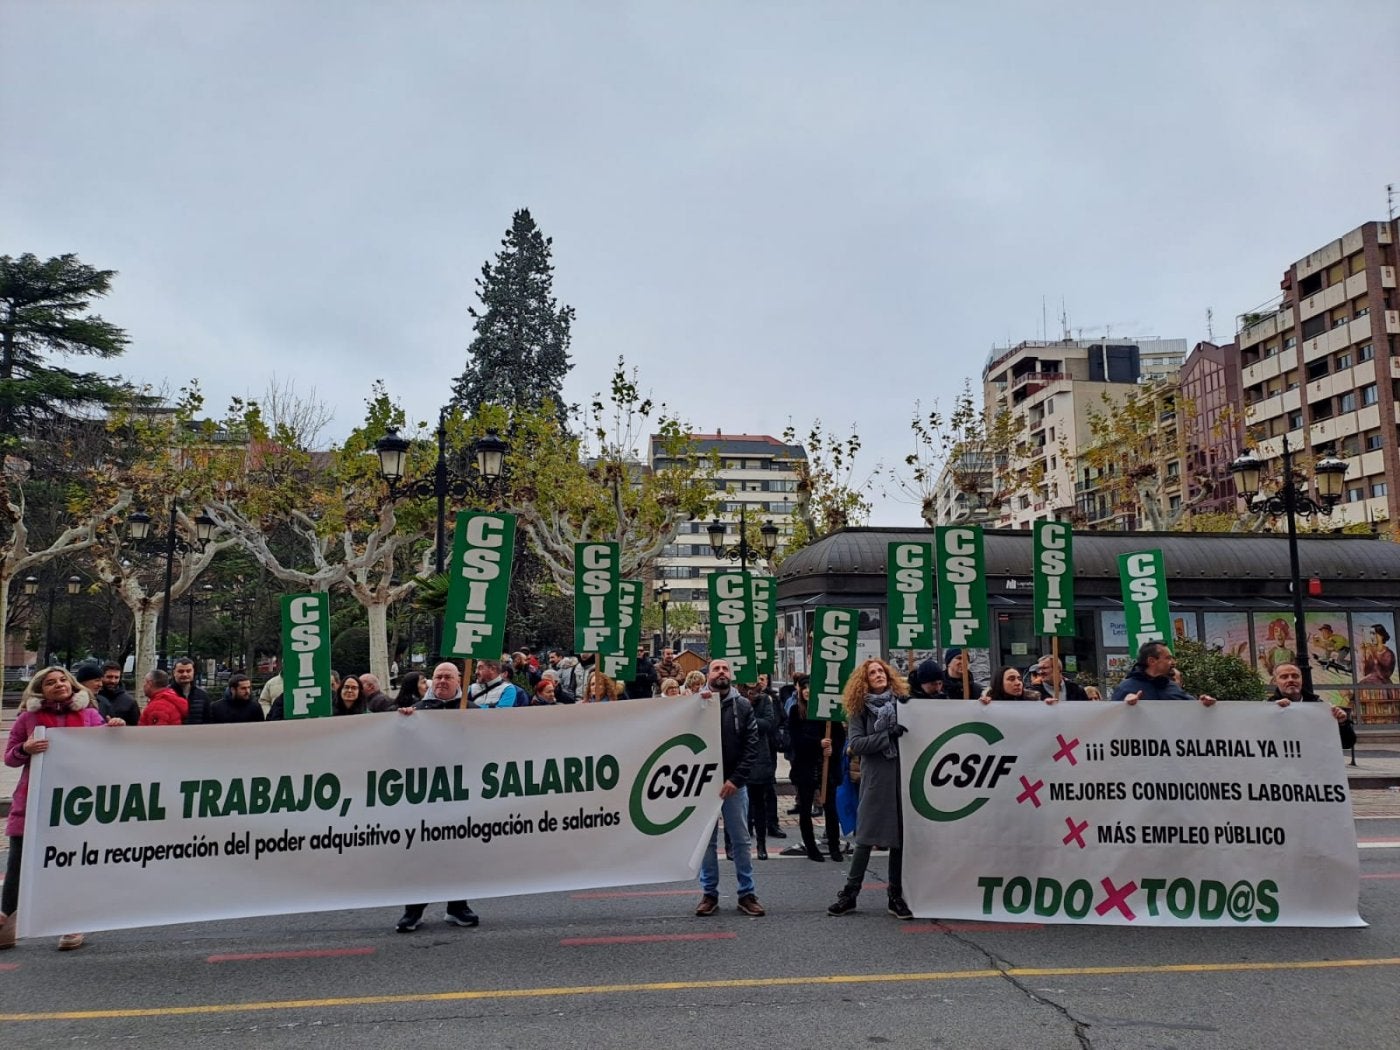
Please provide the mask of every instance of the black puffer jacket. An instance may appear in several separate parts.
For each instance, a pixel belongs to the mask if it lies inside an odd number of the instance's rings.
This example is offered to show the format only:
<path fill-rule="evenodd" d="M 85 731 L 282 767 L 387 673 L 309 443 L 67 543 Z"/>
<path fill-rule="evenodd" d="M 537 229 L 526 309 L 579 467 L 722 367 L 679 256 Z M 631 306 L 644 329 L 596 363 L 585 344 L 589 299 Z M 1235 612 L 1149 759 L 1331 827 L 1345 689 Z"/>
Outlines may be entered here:
<path fill-rule="evenodd" d="M 758 761 L 759 739 L 756 719 L 750 703 L 732 687 L 720 702 L 722 761 L 724 779 L 739 787 L 746 786 Z"/>

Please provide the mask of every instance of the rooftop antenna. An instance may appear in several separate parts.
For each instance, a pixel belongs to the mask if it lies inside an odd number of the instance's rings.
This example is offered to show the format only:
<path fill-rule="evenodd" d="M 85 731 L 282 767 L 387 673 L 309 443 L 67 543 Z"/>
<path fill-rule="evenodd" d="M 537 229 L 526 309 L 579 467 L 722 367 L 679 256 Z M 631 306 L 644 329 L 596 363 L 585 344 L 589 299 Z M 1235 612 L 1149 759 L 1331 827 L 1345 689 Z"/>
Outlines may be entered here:
<path fill-rule="evenodd" d="M 1386 187 L 1388 216 L 1389 220 L 1393 222 L 1396 216 L 1395 209 L 1395 189 L 1394 184 L 1388 183 Z"/>
<path fill-rule="evenodd" d="M 1070 329 L 1067 312 L 1065 306 L 1064 298 L 1062 296 L 1061 301 L 1060 319 L 1062 331 L 1062 339 L 1066 342 L 1070 342 Z"/>
<path fill-rule="evenodd" d="M 1042 317 L 1041 338 L 1042 342 L 1048 342 L 1048 322 L 1046 304 L 1046 297 L 1042 294 Z"/>
<path fill-rule="evenodd" d="M 1211 308 L 1207 308 L 1206 315 L 1207 325 L 1208 341 L 1214 345 L 1213 322 L 1213 311 Z"/>

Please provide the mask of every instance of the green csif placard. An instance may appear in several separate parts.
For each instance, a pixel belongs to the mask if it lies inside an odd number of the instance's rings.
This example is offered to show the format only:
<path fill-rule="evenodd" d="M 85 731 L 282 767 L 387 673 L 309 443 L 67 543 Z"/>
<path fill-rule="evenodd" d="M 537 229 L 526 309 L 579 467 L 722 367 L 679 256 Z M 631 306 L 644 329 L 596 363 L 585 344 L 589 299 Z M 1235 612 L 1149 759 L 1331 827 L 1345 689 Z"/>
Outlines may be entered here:
<path fill-rule="evenodd" d="M 755 662 L 753 669 L 754 675 L 767 674 L 771 683 L 776 668 L 777 604 L 775 580 L 772 576 L 752 574 L 750 582 L 751 588 L 751 604 Z"/>
<path fill-rule="evenodd" d="M 1072 528 L 1066 523 L 1055 521 L 1036 521 L 1033 527 L 1033 620 L 1035 633 L 1044 636 L 1068 637 L 1075 635 L 1074 599 L 1073 540 Z"/>
<path fill-rule="evenodd" d="M 329 597 L 325 591 L 311 594 L 283 595 L 281 601 L 282 623 L 282 668 L 284 713 L 287 719 L 332 716 L 331 647 Z"/>
<path fill-rule="evenodd" d="M 442 653 L 448 656 L 471 659 L 499 659 L 505 647 L 506 618 L 513 558 L 516 519 L 511 514 L 467 511 L 457 513 L 443 626 Z"/>
<path fill-rule="evenodd" d="M 810 716 L 818 720 L 847 721 L 842 699 L 845 683 L 856 667 L 859 618 L 858 610 L 843 608 L 818 608 L 814 615 L 812 665 L 810 680 L 809 707 Z"/>
<path fill-rule="evenodd" d="M 587 653 L 616 652 L 620 645 L 618 614 L 620 587 L 620 557 L 618 544 L 606 542 L 575 543 L 575 593 L 574 597 L 575 651 L 580 654 Z"/>
<path fill-rule="evenodd" d="M 990 644 L 990 620 L 985 583 L 982 528 L 975 525 L 963 526 L 941 526 L 934 529 L 938 564 L 938 617 L 942 647 L 955 646 L 967 648 L 987 648 Z"/>
<path fill-rule="evenodd" d="M 934 600 L 935 590 L 933 544 L 921 542 L 890 542 L 887 551 L 887 615 L 889 648 L 896 650 L 920 649 L 931 650 L 937 647 L 934 619 Z"/>
<path fill-rule="evenodd" d="M 732 570 L 712 573 L 708 580 L 708 599 L 710 618 L 710 654 L 712 658 L 720 658 L 729 660 L 735 681 L 752 682 L 754 673 L 755 653 L 751 588 L 747 572 Z"/>
<path fill-rule="evenodd" d="M 1160 549 L 1119 555 L 1118 560 L 1127 634 L 1130 653 L 1135 655 L 1142 645 L 1150 641 L 1167 641 L 1170 633 L 1170 612 L 1163 554 Z"/>
<path fill-rule="evenodd" d="M 613 679 L 627 681 L 635 678 L 637 655 L 641 634 L 641 611 L 644 587 L 640 580 L 622 579 L 619 584 L 618 620 L 620 644 L 616 652 L 601 653 L 598 658 L 604 674 Z"/>

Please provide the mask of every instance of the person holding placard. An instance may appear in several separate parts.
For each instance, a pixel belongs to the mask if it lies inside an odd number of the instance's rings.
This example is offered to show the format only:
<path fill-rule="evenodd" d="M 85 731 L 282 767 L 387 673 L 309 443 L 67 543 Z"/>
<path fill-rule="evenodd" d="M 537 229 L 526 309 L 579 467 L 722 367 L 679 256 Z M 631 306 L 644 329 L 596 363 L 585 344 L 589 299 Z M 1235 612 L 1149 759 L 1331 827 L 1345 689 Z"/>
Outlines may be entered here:
<path fill-rule="evenodd" d="M 31 758 L 48 750 L 50 742 L 40 729 L 103 726 L 124 727 L 127 722 L 117 717 L 104 718 L 89 694 L 65 668 L 52 666 L 39 671 L 29 682 L 20 698 L 20 711 L 11 727 L 4 753 L 5 765 L 22 770 L 14 791 L 6 828 L 9 843 L 5 879 L 0 894 L 0 949 L 14 948 L 16 937 L 15 911 L 18 903 L 21 863 L 23 851 Z M 84 935 L 70 932 L 59 937 L 58 950 L 72 950 L 83 946 Z"/>
<path fill-rule="evenodd" d="M 1150 641 L 1143 644 L 1139 651 L 1137 662 L 1113 692 L 1111 699 L 1133 705 L 1142 700 L 1198 700 L 1172 678 L 1176 665 L 1174 655 L 1169 647 L 1161 641 Z M 1199 703 L 1208 707 L 1217 703 L 1216 698 L 1201 693 Z"/>
<path fill-rule="evenodd" d="M 967 699 L 979 697 L 984 690 L 984 686 L 970 678 L 967 696 L 963 695 L 962 681 L 965 667 L 969 667 L 967 651 L 960 647 L 951 647 L 945 651 L 945 697 L 952 699 Z"/>
<path fill-rule="evenodd" d="M 847 718 L 847 751 L 861 759 L 861 784 L 852 861 L 845 884 L 834 903 L 828 907 L 828 915 L 839 916 L 854 911 L 873 848 L 888 847 L 888 911 L 898 919 L 911 919 L 913 915 L 902 895 L 902 837 L 900 797 L 899 739 L 908 729 L 898 721 L 898 703 L 908 701 L 907 684 L 901 675 L 882 659 L 869 659 L 860 664 L 848 679 L 842 696 Z"/>
<path fill-rule="evenodd" d="M 838 862 L 842 859 L 840 826 L 836 806 L 836 790 L 841 781 L 841 756 L 846 737 L 844 724 L 837 722 L 829 723 L 809 717 L 810 681 L 807 674 L 794 674 L 794 701 L 788 720 L 793 749 L 792 780 L 796 789 L 801 845 L 794 845 L 783 851 L 784 855 L 807 856 L 811 861 L 824 862 L 826 858 L 816 842 L 813 824 L 813 804 L 822 783 L 822 765 L 827 767 L 826 790 L 820 804 L 825 821 L 826 842 L 831 859 Z"/>

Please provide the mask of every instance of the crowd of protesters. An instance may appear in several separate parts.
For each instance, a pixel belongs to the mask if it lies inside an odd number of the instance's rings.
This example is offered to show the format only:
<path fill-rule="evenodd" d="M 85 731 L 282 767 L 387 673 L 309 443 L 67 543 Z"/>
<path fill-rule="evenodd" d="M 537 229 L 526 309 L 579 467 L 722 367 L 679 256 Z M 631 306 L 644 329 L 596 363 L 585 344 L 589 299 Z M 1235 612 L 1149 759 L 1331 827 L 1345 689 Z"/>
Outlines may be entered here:
<path fill-rule="evenodd" d="M 908 679 L 880 658 L 862 661 L 847 680 L 842 697 L 844 722 L 818 719 L 810 708 L 810 682 L 804 673 L 777 693 L 765 674 L 748 683 L 734 681 L 728 660 L 711 660 L 706 671 L 685 674 L 668 648 L 655 663 L 643 650 L 628 682 L 614 681 L 598 665 L 596 654 L 505 654 L 501 660 L 477 660 L 465 691 L 458 665 L 440 662 L 429 676 L 411 670 L 391 684 L 391 697 L 373 673 L 332 674 L 333 716 L 457 708 L 485 709 L 696 696 L 720 702 L 723 758 L 722 813 L 726 855 L 735 864 L 738 910 L 754 918 L 766 914 L 755 893 L 750 844 L 755 843 L 757 860 L 768 860 L 767 840 L 787 837 L 780 826 L 776 785 L 779 753 L 789 762 L 801 840 L 782 853 L 840 862 L 850 848 L 850 870 L 828 914 L 837 917 L 855 910 L 871 854 L 887 850 L 887 911 L 900 920 L 913 917 L 903 897 L 898 742 L 905 731 L 897 706 L 912 699 L 977 698 L 981 703 L 1099 701 L 1102 695 L 1067 678 L 1055 656 L 1045 656 L 1027 668 L 1001 667 L 985 687 L 969 677 L 966 652 L 952 647 L 941 664 L 931 658 L 917 665 Z M 171 668 L 148 671 L 141 684 L 144 705 L 124 687 L 120 665 L 88 660 L 71 673 L 58 665 L 41 669 L 27 685 L 3 755 L 7 765 L 21 769 L 6 828 L 10 846 L 0 908 L 0 949 L 13 947 L 30 759 L 49 747 L 40 727 L 135 727 L 256 722 L 285 718 L 280 675 L 269 679 L 256 699 L 248 676 L 233 673 L 217 700 L 197 684 L 195 661 L 181 657 Z M 1170 647 L 1155 641 L 1143 646 L 1134 667 L 1112 694 L 1112 701 L 1185 700 L 1213 706 L 1215 697 L 1187 693 Z M 700 870 L 702 896 L 695 915 L 710 916 L 718 909 L 717 824 Z M 1302 690 L 1302 676 L 1295 664 L 1275 668 L 1273 703 L 1319 700 Z M 467 928 L 480 920 L 464 899 L 448 902 L 445 921 Z M 403 934 L 420 927 L 427 904 L 409 904 L 395 929 Z M 1347 710 L 1333 708 L 1344 747 L 1355 739 Z M 82 947 L 83 934 L 62 935 L 59 950 Z M 823 840 L 819 844 L 814 821 L 823 819 Z"/>

